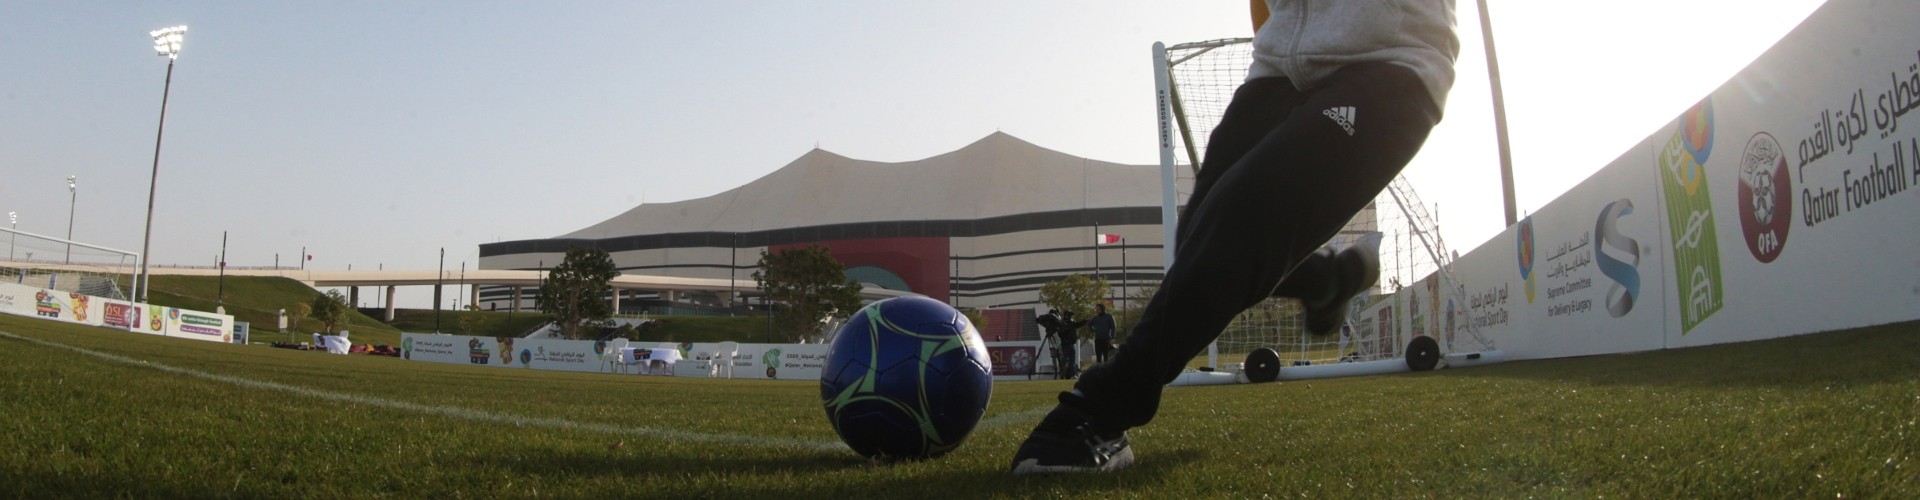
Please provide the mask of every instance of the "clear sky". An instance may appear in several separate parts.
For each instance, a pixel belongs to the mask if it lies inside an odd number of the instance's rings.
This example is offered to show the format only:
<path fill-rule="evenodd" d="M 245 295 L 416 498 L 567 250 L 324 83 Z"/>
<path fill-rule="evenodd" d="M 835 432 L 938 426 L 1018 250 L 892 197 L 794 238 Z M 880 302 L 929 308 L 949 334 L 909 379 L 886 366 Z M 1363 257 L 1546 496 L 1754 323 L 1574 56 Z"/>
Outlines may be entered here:
<path fill-rule="evenodd" d="M 1243 0 L 664 2 L 326 1 L 320 2 L 8 0 L 0 9 L 0 211 L 20 212 L 19 230 L 57 236 L 67 233 L 69 175 L 78 176 L 75 240 L 139 251 L 166 60 L 151 50 L 150 30 L 181 24 L 190 26 L 174 75 L 161 157 L 152 254 L 155 264 L 212 265 L 229 231 L 228 263 L 237 266 L 291 265 L 303 246 L 324 269 L 432 269 L 443 246 L 449 268 L 477 265 L 479 243 L 559 236 L 614 216 L 636 205 L 705 197 L 751 181 L 817 147 L 862 160 L 909 161 L 951 151 L 998 130 L 1068 154 L 1130 164 L 1157 163 L 1149 45 L 1251 35 Z M 1618 0 L 1607 2 L 1489 0 L 1504 81 L 1520 210 L 1537 210 L 1718 87 L 1818 7 L 1820 0 Z M 1436 204 L 1450 246 L 1466 252 L 1504 228 L 1486 68 L 1475 1 L 1458 0 L 1461 59 L 1445 119 L 1407 173 L 1427 202 Z"/>

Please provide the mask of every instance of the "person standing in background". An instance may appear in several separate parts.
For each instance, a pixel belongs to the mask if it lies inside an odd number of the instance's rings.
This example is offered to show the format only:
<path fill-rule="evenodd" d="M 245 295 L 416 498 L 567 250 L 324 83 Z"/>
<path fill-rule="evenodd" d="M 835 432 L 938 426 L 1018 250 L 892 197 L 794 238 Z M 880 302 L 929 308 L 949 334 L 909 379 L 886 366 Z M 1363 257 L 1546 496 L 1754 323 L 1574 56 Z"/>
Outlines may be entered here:
<path fill-rule="evenodd" d="M 1113 352 L 1114 348 L 1113 343 L 1115 339 L 1115 322 L 1113 317 L 1108 313 L 1105 304 L 1095 304 L 1096 314 L 1089 320 L 1088 324 L 1094 335 L 1095 364 L 1105 363 Z"/>

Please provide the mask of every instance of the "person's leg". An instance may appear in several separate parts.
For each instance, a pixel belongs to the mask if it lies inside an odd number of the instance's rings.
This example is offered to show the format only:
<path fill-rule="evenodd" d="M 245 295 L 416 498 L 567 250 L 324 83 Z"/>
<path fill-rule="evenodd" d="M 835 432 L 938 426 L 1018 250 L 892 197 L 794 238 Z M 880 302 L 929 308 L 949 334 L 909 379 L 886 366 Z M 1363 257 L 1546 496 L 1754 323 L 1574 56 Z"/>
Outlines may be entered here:
<path fill-rule="evenodd" d="M 1193 184 L 1191 193 L 1177 220 L 1189 220 L 1222 175 L 1262 141 L 1287 118 L 1291 108 L 1302 95 L 1287 78 L 1272 77 L 1247 81 L 1237 89 L 1222 116 L 1207 140 L 1205 153 Z M 1176 250 L 1185 243 L 1191 231 L 1191 226 L 1182 224 L 1176 227 Z"/>
<path fill-rule="evenodd" d="M 1127 350 L 1086 372 L 1035 429 L 1015 454 L 1012 471 L 1016 474 L 1113 470 L 1131 464 L 1133 456 L 1125 430 L 1149 423 L 1157 411 L 1162 390 L 1240 311 L 1272 294 L 1283 279 L 1372 199 L 1415 154 L 1440 115 L 1415 75 L 1408 69 L 1383 63 L 1350 65 L 1295 103 L 1263 98 L 1243 87 L 1231 109 L 1256 105 L 1285 116 L 1232 165 L 1210 164 L 1181 222 L 1173 265 L 1129 337 Z M 1260 131 L 1220 131 L 1234 137 Z"/>
<path fill-rule="evenodd" d="M 1062 342 L 1062 353 L 1067 367 L 1064 371 L 1065 377 L 1070 379 L 1076 377 L 1080 374 L 1078 351 L 1078 342 Z"/>
<path fill-rule="evenodd" d="M 1247 82 L 1239 88 L 1208 140 L 1202 167 L 1196 175 L 1193 190 L 1179 220 L 1189 220 L 1222 176 L 1257 146 L 1290 115 L 1291 109 L 1304 95 L 1296 90 L 1290 80 L 1283 78 L 1266 78 Z M 1272 296 L 1298 299 L 1307 305 L 1326 301 L 1337 292 L 1330 286 L 1335 275 L 1333 252 L 1314 252 L 1296 266 L 1294 270 L 1271 291 Z M 1186 243 L 1194 225 L 1181 223 L 1176 229 L 1176 251 Z"/>
<path fill-rule="evenodd" d="M 1412 71 L 1386 63 L 1356 64 L 1344 69 L 1288 110 L 1286 118 L 1238 161 L 1221 172 L 1181 225 L 1187 235 L 1163 283 L 1148 305 L 1129 342 L 1130 349 L 1084 375 L 1075 387 L 1098 425 L 1119 430 L 1146 424 L 1157 410 L 1161 390 L 1241 311 L 1267 297 L 1295 266 L 1301 263 L 1384 188 L 1415 154 L 1440 116 Z"/>

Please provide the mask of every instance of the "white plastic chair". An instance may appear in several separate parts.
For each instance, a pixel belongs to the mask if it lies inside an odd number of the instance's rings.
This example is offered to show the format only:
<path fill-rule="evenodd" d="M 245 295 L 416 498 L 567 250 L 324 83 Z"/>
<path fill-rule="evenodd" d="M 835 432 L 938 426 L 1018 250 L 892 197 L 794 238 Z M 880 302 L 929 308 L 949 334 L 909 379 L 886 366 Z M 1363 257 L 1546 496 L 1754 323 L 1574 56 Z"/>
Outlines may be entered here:
<path fill-rule="evenodd" d="M 719 343 L 710 360 L 710 377 L 720 377 L 723 371 L 726 378 L 733 378 L 734 357 L 738 354 L 738 342 L 727 341 Z"/>
<path fill-rule="evenodd" d="M 628 339 L 623 338 L 619 338 L 608 342 L 606 351 L 602 355 L 602 359 L 609 364 L 613 371 L 617 373 L 625 373 L 625 366 L 626 360 L 623 358 L 624 350 L 629 344 Z"/>

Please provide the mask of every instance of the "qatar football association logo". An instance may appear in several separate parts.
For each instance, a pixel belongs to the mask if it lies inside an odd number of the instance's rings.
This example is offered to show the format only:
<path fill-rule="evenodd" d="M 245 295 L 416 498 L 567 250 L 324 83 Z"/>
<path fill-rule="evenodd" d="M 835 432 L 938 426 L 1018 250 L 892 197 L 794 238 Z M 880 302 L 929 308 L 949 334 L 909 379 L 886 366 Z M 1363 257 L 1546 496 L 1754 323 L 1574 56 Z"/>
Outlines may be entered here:
<path fill-rule="evenodd" d="M 1781 146 L 1775 138 L 1765 131 L 1754 135 L 1748 142 L 1742 156 L 1738 186 L 1739 215 L 1745 242 L 1753 256 L 1761 263 L 1770 263 L 1779 257 L 1786 243 L 1791 220 L 1793 196 L 1787 161 Z"/>

